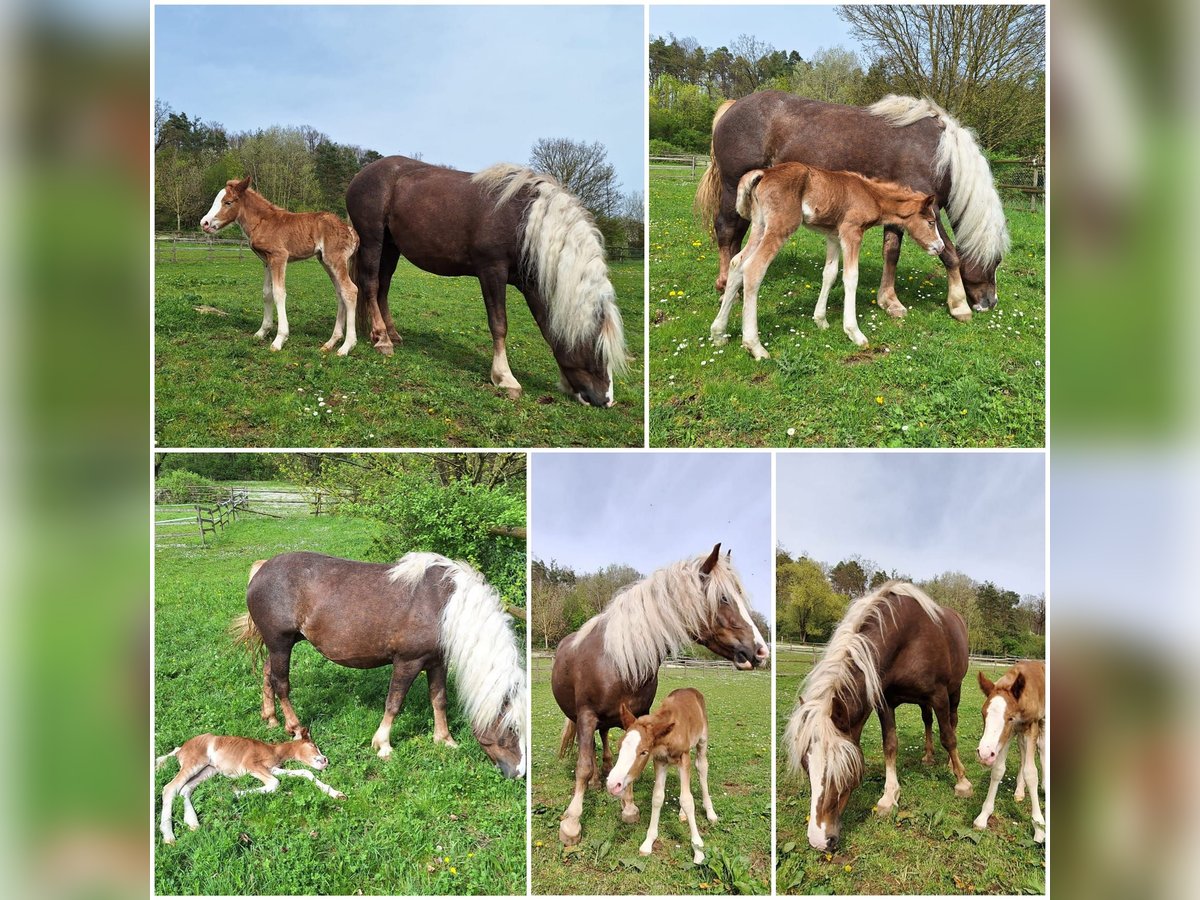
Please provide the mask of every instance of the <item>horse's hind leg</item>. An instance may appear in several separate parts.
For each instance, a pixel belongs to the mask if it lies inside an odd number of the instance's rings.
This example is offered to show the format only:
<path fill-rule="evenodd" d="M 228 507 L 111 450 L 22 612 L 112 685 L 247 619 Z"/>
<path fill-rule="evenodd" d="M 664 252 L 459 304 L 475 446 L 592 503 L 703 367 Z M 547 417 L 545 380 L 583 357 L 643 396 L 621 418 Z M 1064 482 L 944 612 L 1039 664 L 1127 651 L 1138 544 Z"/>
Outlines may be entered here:
<path fill-rule="evenodd" d="M 457 748 L 457 744 L 453 739 L 448 727 L 446 711 L 447 699 L 447 691 L 446 687 L 447 675 L 445 663 L 441 662 L 426 667 L 431 705 L 433 710 L 434 728 L 433 739 L 435 743 L 440 743 L 451 748 Z"/>
<path fill-rule="evenodd" d="M 714 288 L 719 292 L 725 292 L 731 258 L 741 245 L 750 224 L 737 213 L 735 208 L 736 194 L 736 183 L 731 188 L 723 183 L 721 190 L 720 206 L 714 222 L 714 228 L 719 254 L 719 271 Z"/>
<path fill-rule="evenodd" d="M 697 744 L 697 751 L 696 766 L 699 778 L 702 800 L 707 819 L 711 822 L 716 822 L 719 818 L 714 809 L 711 798 L 708 781 L 708 767 L 707 752 L 708 738 L 706 733 Z"/>
<path fill-rule="evenodd" d="M 278 322 L 276 336 L 270 347 L 275 351 L 281 350 L 289 335 L 289 325 L 286 313 L 286 290 L 285 286 L 286 256 L 272 256 L 269 261 L 272 284 L 272 293 Z"/>
<path fill-rule="evenodd" d="M 936 698 L 934 702 L 934 710 L 937 716 L 941 741 L 950 758 L 950 766 L 956 779 L 955 795 L 959 797 L 971 796 L 972 786 L 966 776 L 965 769 L 958 755 L 956 728 L 958 694 Z"/>
<path fill-rule="evenodd" d="M 357 288 L 348 273 L 349 258 L 330 262 L 323 257 L 321 261 L 334 286 L 338 302 L 335 325 L 331 339 L 321 346 L 322 351 L 330 351 L 344 336 L 344 340 L 337 352 L 339 356 L 346 356 L 357 342 L 355 315 L 357 301 Z"/>
<path fill-rule="evenodd" d="M 680 782 L 680 804 L 690 830 L 694 864 L 699 865 L 704 861 L 704 854 L 702 850 L 704 843 L 696 824 L 694 800 L 691 790 L 690 781 L 690 754 L 686 751 L 682 756 L 678 769 Z"/>
<path fill-rule="evenodd" d="M 264 279 L 262 296 L 263 300 L 263 318 L 261 326 L 254 336 L 258 339 L 263 340 L 273 324 L 273 311 L 272 278 L 270 267 L 264 259 Z"/>
<path fill-rule="evenodd" d="M 581 833 L 580 818 L 582 814 L 585 792 L 596 766 L 594 736 L 597 723 L 595 715 L 589 710 L 581 710 L 577 716 L 577 730 L 578 752 L 575 774 L 575 787 L 573 797 L 560 822 L 560 840 L 564 845 L 571 846 L 579 843 Z"/>
<path fill-rule="evenodd" d="M 826 260 L 823 271 L 822 286 L 814 313 L 813 319 L 817 326 L 823 330 L 829 327 L 826 316 L 827 301 L 838 272 L 840 253 L 840 246 L 836 238 L 827 235 L 826 242 Z"/>
<path fill-rule="evenodd" d="M 856 291 L 857 287 L 859 254 L 862 238 L 862 232 L 853 226 L 846 226 L 841 229 L 840 237 L 843 257 L 843 278 L 844 294 L 843 329 L 846 335 L 859 347 L 867 347 L 868 341 L 859 328 L 856 315 Z"/>
<path fill-rule="evenodd" d="M 263 672 L 261 718 L 270 727 L 278 727 L 279 722 L 276 716 L 275 697 L 271 684 L 271 673 L 270 656 L 264 659 Z"/>
<path fill-rule="evenodd" d="M 925 751 L 922 760 L 923 764 L 932 766 L 935 762 L 935 757 L 933 744 L 932 727 L 933 713 L 928 703 L 921 706 L 922 718 L 925 731 Z"/>
<path fill-rule="evenodd" d="M 360 308 L 358 318 L 370 323 L 370 335 L 373 346 L 381 353 L 388 356 L 394 354 L 393 345 L 380 312 L 378 300 L 381 280 L 381 242 L 387 239 L 383 236 L 378 240 L 369 240 L 364 237 L 360 246 L 356 262 L 356 279 L 359 287 L 358 302 Z"/>
<path fill-rule="evenodd" d="M 210 765 L 203 768 L 189 779 L 180 792 L 184 802 L 184 820 L 191 830 L 196 830 L 199 826 L 199 822 L 190 798 L 192 793 L 199 784 L 216 774 L 217 770 Z"/>
<path fill-rule="evenodd" d="M 521 396 L 522 388 L 512 373 L 507 360 L 506 349 L 507 322 L 506 315 L 506 296 L 507 270 L 501 266 L 477 272 L 487 312 L 489 328 L 493 339 L 493 359 L 490 378 L 495 386 L 505 390 L 510 399 L 515 400 Z"/>
<path fill-rule="evenodd" d="M 876 810 L 879 815 L 887 815 L 897 803 L 900 791 L 897 772 L 898 738 L 895 721 L 895 709 L 885 702 L 877 711 L 881 726 L 882 740 L 885 762 L 885 785 L 883 793 L 876 805 Z"/>
<path fill-rule="evenodd" d="M 895 281 L 898 263 L 901 253 L 903 230 L 891 225 L 885 225 L 883 240 L 883 272 L 877 299 L 878 306 L 894 317 L 906 316 L 907 310 L 899 300 L 895 288 Z"/>
<path fill-rule="evenodd" d="M 389 757 L 392 751 L 390 743 L 390 732 L 393 721 L 403 706 L 407 692 L 422 668 L 422 664 L 419 660 L 414 662 L 408 661 L 395 663 L 385 706 L 385 714 L 372 739 L 371 745 L 379 757 L 385 759 Z M 431 685 L 431 701 L 433 691 Z"/>
<path fill-rule="evenodd" d="M 284 725 L 286 730 L 295 736 L 299 731 L 301 724 L 289 698 L 290 690 L 289 672 L 290 668 L 290 657 L 294 641 L 275 648 L 271 648 L 267 664 L 269 668 L 268 676 L 271 688 L 276 696 L 284 714 Z"/>
<path fill-rule="evenodd" d="M 390 312 L 390 286 L 400 258 L 400 253 L 397 247 L 389 240 L 385 240 L 381 253 L 379 273 L 379 288 L 378 299 L 379 309 L 384 327 L 389 338 L 395 343 L 400 343 L 402 339 L 395 325 Z"/>
<path fill-rule="evenodd" d="M 1035 828 L 1034 839 L 1036 843 L 1042 843 L 1045 839 L 1044 827 L 1045 823 L 1040 807 L 1038 792 L 1038 775 L 1036 763 L 1037 755 L 1037 740 L 1038 728 L 1035 722 L 1022 736 L 1024 747 L 1024 779 L 1030 795 L 1032 810 L 1032 817 Z"/>
<path fill-rule="evenodd" d="M 606 779 L 612 767 L 613 759 L 609 741 L 609 729 L 605 728 L 600 731 L 602 751 L 602 764 L 597 784 L 592 786 L 598 786 L 599 779 Z"/>

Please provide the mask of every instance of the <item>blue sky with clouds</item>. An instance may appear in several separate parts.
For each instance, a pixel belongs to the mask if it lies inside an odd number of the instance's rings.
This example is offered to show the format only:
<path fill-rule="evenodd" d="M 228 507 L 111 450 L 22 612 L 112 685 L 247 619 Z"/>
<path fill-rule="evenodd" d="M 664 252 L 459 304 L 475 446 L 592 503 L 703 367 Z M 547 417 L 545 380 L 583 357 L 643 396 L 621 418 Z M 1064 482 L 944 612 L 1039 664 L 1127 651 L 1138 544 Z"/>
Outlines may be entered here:
<path fill-rule="evenodd" d="M 644 190 L 644 32 L 641 6 L 513 7 L 158 6 L 155 15 L 155 95 L 176 110 L 220 123 L 233 132 L 275 125 L 311 125 L 338 142 L 372 148 L 385 155 L 421 153 L 426 161 L 474 171 L 500 161 L 526 162 L 537 138 L 562 137 L 605 144 L 623 191 Z"/>
<path fill-rule="evenodd" d="M 949 570 L 962 571 L 980 582 L 988 580 L 1025 595 L 1045 592 L 1045 462 L 1041 453 L 922 453 L 780 453 L 777 462 L 777 541 L 789 550 L 832 564 L 856 553 L 889 570 L 895 568 L 920 581 Z"/>
<path fill-rule="evenodd" d="M 804 58 L 809 58 L 819 49 L 840 46 L 861 54 L 859 44 L 849 33 L 848 26 L 836 15 L 836 6 L 790 4 L 767 6 L 750 6 L 732 4 L 716 6 L 651 5 L 650 35 L 664 37 L 672 33 L 678 38 L 693 37 L 705 48 L 728 47 L 742 34 L 750 35 L 778 50 L 796 51 Z"/>
<path fill-rule="evenodd" d="M 534 558 L 566 564 L 583 573 L 612 564 L 627 564 L 646 574 L 666 564 L 710 550 L 718 540 L 733 553 L 733 562 L 742 576 L 753 606 L 769 617 L 773 571 L 771 535 L 771 467 L 768 453 L 659 453 L 638 451 L 621 453 L 532 453 L 531 552 Z"/>

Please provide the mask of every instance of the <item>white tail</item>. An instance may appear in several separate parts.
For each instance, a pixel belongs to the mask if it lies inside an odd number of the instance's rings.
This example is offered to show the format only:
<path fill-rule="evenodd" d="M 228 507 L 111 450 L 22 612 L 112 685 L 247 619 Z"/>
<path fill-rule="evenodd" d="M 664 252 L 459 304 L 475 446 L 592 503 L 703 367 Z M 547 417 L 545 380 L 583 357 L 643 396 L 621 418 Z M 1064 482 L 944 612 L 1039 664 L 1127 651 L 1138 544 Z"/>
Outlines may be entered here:
<path fill-rule="evenodd" d="M 156 771 L 162 769 L 168 759 L 176 757 L 180 750 L 180 747 L 177 747 L 165 755 L 157 758 L 155 766 Z"/>

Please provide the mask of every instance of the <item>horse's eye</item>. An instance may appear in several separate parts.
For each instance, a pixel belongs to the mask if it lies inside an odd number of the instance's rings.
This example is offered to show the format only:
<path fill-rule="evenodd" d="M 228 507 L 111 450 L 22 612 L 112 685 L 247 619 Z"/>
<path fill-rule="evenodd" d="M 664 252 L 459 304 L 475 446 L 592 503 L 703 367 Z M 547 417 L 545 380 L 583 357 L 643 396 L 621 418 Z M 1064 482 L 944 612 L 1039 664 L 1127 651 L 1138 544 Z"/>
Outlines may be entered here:
<path fill-rule="evenodd" d="M 720 601 L 721 605 L 729 605 L 730 602 L 728 597 L 722 594 Z"/>
<path fill-rule="evenodd" d="M 648 751 L 644 750 L 642 752 L 641 750 L 640 756 L 646 756 L 648 755 Z"/>

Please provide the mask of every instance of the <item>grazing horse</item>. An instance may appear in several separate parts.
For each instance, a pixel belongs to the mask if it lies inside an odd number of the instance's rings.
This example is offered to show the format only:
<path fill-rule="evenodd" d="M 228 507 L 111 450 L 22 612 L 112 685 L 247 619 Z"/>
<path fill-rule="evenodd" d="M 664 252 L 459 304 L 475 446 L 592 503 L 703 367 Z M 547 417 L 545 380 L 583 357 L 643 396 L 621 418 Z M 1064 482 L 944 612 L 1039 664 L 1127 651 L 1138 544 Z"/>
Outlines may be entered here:
<path fill-rule="evenodd" d="M 285 276 L 287 263 L 316 256 L 333 282 L 339 300 L 333 335 L 320 349 L 330 351 L 339 340 L 345 339 L 337 352 L 339 356 L 346 356 L 356 343 L 355 313 L 358 294 L 352 276 L 353 260 L 359 245 L 358 236 L 351 226 L 329 212 L 291 213 L 273 204 L 250 187 L 251 177 L 230 181 L 217 195 L 209 211 L 201 221 L 201 228 L 211 235 L 235 221 L 247 236 L 251 249 L 264 264 L 263 305 L 263 322 L 255 337 L 263 340 L 272 325 L 272 301 L 278 314 L 278 330 L 270 349 L 279 351 L 290 334 L 286 308 Z"/>
<path fill-rule="evenodd" d="M 1031 800 L 1035 842 L 1042 843 L 1045 839 L 1045 822 L 1039 806 L 1036 757 L 1040 754 L 1043 777 L 1048 781 L 1049 772 L 1046 740 L 1045 663 L 1037 661 L 1020 661 L 993 684 L 982 672 L 978 672 L 978 680 L 985 697 L 982 709 L 984 732 L 977 750 L 979 762 L 991 768 L 989 789 L 981 811 L 973 823 L 976 829 L 986 830 L 999 784 L 1005 773 L 1007 752 L 1010 741 L 1016 735 L 1020 750 L 1021 766 L 1017 776 L 1015 798 L 1018 803 L 1022 801 L 1028 787 Z"/>
<path fill-rule="evenodd" d="M 617 593 L 604 611 L 588 620 L 579 630 L 563 638 L 556 649 L 552 672 L 552 692 L 566 719 L 559 751 L 560 758 L 578 741 L 574 796 L 560 823 L 560 841 L 569 846 L 580 841 L 584 793 L 589 783 L 596 788 L 613 765 L 608 742 L 609 730 L 620 725 L 622 704 L 636 716 L 649 712 L 657 690 L 659 668 L 668 655 L 695 640 L 744 671 L 766 664 L 770 650 L 750 615 L 744 589 L 728 552 L 722 559 L 719 542 L 709 554 L 671 564 Z M 637 822 L 638 812 L 629 789 L 622 799 L 622 821 Z M 596 770 L 594 733 L 600 734 L 603 751 L 603 773 Z"/>
<path fill-rule="evenodd" d="M 961 686 L 968 664 L 967 628 L 960 614 L 940 606 L 908 582 L 890 581 L 852 604 L 828 643 L 825 654 L 808 675 L 784 733 L 791 772 L 806 770 L 811 788 L 808 840 L 813 848 L 829 852 L 837 846 L 842 815 L 852 791 L 861 783 L 866 765 L 859 744 L 863 729 L 873 710 L 879 715 L 886 770 L 884 791 L 876 807 L 880 815 L 888 814 L 898 800 L 896 707 L 904 702 L 921 705 L 926 724 L 926 758 L 931 759 L 929 708 L 937 715 L 941 740 L 956 779 L 955 795 L 969 797 L 972 788 L 958 755 L 956 733 Z"/>
<path fill-rule="evenodd" d="M 389 356 L 400 339 L 389 310 L 387 294 L 400 256 L 420 268 L 441 276 L 472 276 L 479 279 L 493 342 L 492 382 L 516 400 L 522 389 L 506 361 L 506 284 L 520 290 L 560 367 L 562 389 L 586 404 L 603 407 L 613 405 L 613 376 L 625 372 L 627 361 L 622 322 L 608 274 L 602 238 L 590 214 L 577 199 L 549 177 L 515 165 L 499 164 L 472 175 L 400 156 L 390 156 L 367 165 L 350 181 L 346 207 L 362 241 L 357 264 L 360 316 L 371 323 L 371 338 L 376 348 Z"/>
<path fill-rule="evenodd" d="M 523 777 L 527 762 L 527 678 L 509 618 L 497 593 L 472 567 L 433 553 L 408 553 L 394 565 L 358 562 L 307 552 L 281 554 L 252 567 L 247 593 L 248 613 L 236 619 L 231 628 L 236 640 L 255 653 L 265 647 L 261 716 L 268 725 L 277 726 L 275 698 L 284 711 L 286 729 L 295 735 L 302 727 L 289 699 L 289 670 L 292 647 L 304 639 L 329 660 L 353 668 L 394 667 L 383 718 L 372 739 L 372 746 L 382 759 L 391 755 L 390 730 L 412 683 L 423 669 L 427 675 L 434 722 L 433 741 L 455 748 L 446 720 L 446 669 L 454 670 L 460 703 L 482 748 L 507 778 Z"/>
<path fill-rule="evenodd" d="M 989 167 L 971 132 L 930 100 L 890 95 L 865 109 L 807 99 L 777 91 L 763 91 L 723 104 L 714 116 L 710 165 L 697 189 L 696 210 L 713 224 L 721 261 L 715 289 L 725 290 L 730 259 L 740 245 L 750 224 L 735 211 L 737 187 L 745 172 L 793 160 L 832 170 L 847 170 L 935 195 L 939 209 L 946 209 L 955 234 L 952 243 L 939 222 L 945 246 L 940 256 L 947 270 L 949 311 L 957 320 L 970 320 L 972 308 L 982 312 L 997 303 L 995 271 L 1010 244 L 1003 209 Z M 895 292 L 895 276 L 903 232 L 889 224 L 884 232 L 884 271 L 878 295 L 879 306 L 895 317 L 906 313 Z"/>
<path fill-rule="evenodd" d="M 703 844 L 695 819 L 695 808 L 690 786 L 690 752 L 695 749 L 703 805 L 709 822 L 719 821 L 713 807 L 708 784 L 708 724 L 704 697 L 697 689 L 683 688 L 672 691 L 653 714 L 635 717 L 625 703 L 620 708 L 622 728 L 626 731 L 620 745 L 616 763 L 607 778 L 607 790 L 614 796 L 631 795 L 632 787 L 649 760 L 653 759 L 655 775 L 651 817 L 647 835 L 640 848 L 641 855 L 652 855 L 665 794 L 666 779 L 669 765 L 677 766 L 680 784 L 680 819 L 688 823 L 691 835 L 694 863 L 698 865 L 704 861 Z"/>
<path fill-rule="evenodd" d="M 175 757 L 180 767 L 179 774 L 165 786 L 162 793 L 161 833 L 164 843 L 173 844 L 175 840 L 172 825 L 173 802 L 177 793 L 183 797 L 185 822 L 193 831 L 199 827 L 199 821 L 191 802 L 191 794 L 199 784 L 218 773 L 232 779 L 248 774 L 262 781 L 262 787 L 233 791 L 236 796 L 252 793 L 272 793 L 279 786 L 279 777 L 301 777 L 310 780 L 323 792 L 335 799 L 344 799 L 345 795 L 319 780 L 309 771 L 282 767 L 284 762 L 294 760 L 319 771 L 327 767 L 328 761 L 313 741 L 307 728 L 301 728 L 292 741 L 272 744 L 249 738 L 203 734 L 192 738 L 156 760 L 156 769 L 161 769 L 169 758 Z"/>
<path fill-rule="evenodd" d="M 725 344 L 728 315 L 744 279 L 743 324 L 743 345 L 759 361 L 770 356 L 758 339 L 756 304 L 759 286 L 776 254 L 801 225 L 826 236 L 827 253 L 821 290 L 813 318 L 819 328 L 827 329 L 826 302 L 837 273 L 839 250 L 844 258 L 843 282 L 845 290 L 843 330 L 858 347 L 866 346 L 867 340 L 858 327 L 855 306 L 859 251 L 865 231 L 882 223 L 906 230 L 931 255 L 939 255 L 944 246 L 937 227 L 936 198 L 891 183 L 875 181 L 851 172 L 833 172 L 799 163 L 784 163 L 766 170 L 752 170 L 743 176 L 738 187 L 737 212 L 754 224 L 750 243 L 731 262 L 731 272 L 718 314 L 710 329 L 714 344 Z"/>

